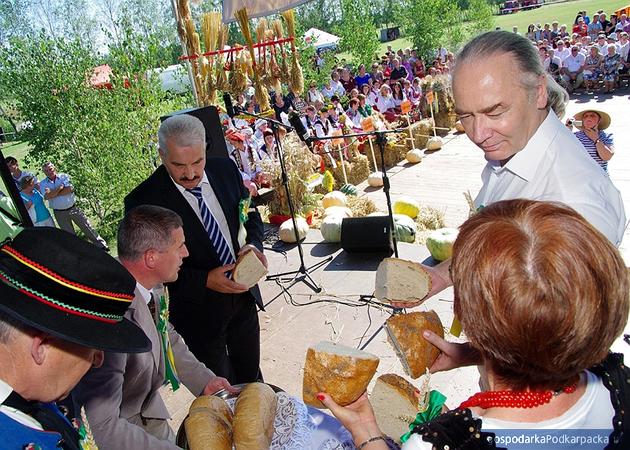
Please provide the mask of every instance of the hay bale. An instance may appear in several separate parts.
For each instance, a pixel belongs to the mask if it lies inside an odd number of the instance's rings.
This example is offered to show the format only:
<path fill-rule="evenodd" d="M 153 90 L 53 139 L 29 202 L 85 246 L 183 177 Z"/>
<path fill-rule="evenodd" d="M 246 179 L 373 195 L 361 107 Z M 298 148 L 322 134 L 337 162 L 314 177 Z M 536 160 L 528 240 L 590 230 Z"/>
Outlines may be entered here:
<path fill-rule="evenodd" d="M 446 227 L 443 211 L 430 206 L 422 205 L 419 213 L 415 220 L 418 226 L 416 237 L 416 243 L 424 244 L 428 235 L 434 230 Z"/>
<path fill-rule="evenodd" d="M 370 172 L 369 163 L 366 156 L 359 154 L 351 161 L 344 160 L 344 162 L 348 179 L 348 183 L 357 185 L 366 180 Z M 336 186 L 341 186 L 345 183 L 343 175 L 343 170 L 339 161 L 336 169 L 330 169 L 334 177 Z"/>
<path fill-rule="evenodd" d="M 366 197 L 347 197 L 347 206 L 352 212 L 354 217 L 364 217 L 378 210 L 377 209 L 375 203 L 370 199 Z"/>

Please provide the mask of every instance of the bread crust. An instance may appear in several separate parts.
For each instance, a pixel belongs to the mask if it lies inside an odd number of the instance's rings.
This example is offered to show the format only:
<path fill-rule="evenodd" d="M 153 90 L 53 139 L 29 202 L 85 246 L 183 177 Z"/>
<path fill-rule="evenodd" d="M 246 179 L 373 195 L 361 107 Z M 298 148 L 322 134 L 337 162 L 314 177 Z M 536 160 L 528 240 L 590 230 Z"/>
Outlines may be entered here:
<path fill-rule="evenodd" d="M 385 326 L 390 340 L 400 359 L 406 372 L 411 378 L 416 379 L 425 373 L 426 369 L 430 367 L 440 354 L 440 350 L 422 337 L 423 330 L 429 330 L 444 338 L 444 332 L 442 324 L 436 312 L 432 310 L 427 312 L 415 312 L 393 316 L 388 319 Z"/>
<path fill-rule="evenodd" d="M 237 258 L 233 272 L 233 280 L 236 282 L 245 286 L 249 289 L 258 283 L 262 277 L 266 275 L 267 270 L 256 254 L 252 249 L 240 255 Z"/>
<path fill-rule="evenodd" d="M 235 404 L 235 410 L 233 420 L 233 437 L 236 450 L 264 450 L 270 447 L 274 431 L 274 423 L 277 405 L 277 396 L 271 387 L 263 383 L 249 383 L 242 389 Z"/>
<path fill-rule="evenodd" d="M 184 423 L 189 450 L 232 450 L 232 432 L 221 418 L 208 409 L 204 408 L 198 408 L 185 419 Z"/>
<path fill-rule="evenodd" d="M 306 404 L 318 408 L 326 408 L 316 397 L 319 392 L 327 392 L 337 404 L 345 406 L 357 400 L 366 389 L 374 375 L 379 363 L 379 359 L 371 354 L 367 357 L 360 357 L 330 353 L 316 350 L 312 346 L 307 352 L 304 370 L 303 387 L 303 399 Z"/>
<path fill-rule="evenodd" d="M 421 264 L 416 262 L 397 258 L 384 258 L 377 268 L 375 291 L 374 295 L 379 301 L 391 303 L 394 302 L 407 307 L 412 307 L 420 305 L 426 298 L 427 294 L 431 291 L 432 281 L 430 276 Z M 426 285 L 416 292 L 412 292 L 404 296 L 391 294 L 392 286 L 400 289 L 399 280 L 393 280 L 395 270 L 403 270 L 408 269 L 414 272 L 417 277 L 420 277 L 420 282 L 424 282 Z"/>

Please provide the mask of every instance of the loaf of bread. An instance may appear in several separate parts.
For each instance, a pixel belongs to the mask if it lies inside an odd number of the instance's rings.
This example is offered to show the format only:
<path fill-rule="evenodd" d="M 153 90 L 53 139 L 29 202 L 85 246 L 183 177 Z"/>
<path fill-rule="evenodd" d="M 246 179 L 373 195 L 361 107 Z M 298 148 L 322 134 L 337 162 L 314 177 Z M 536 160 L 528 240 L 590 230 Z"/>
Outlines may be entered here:
<path fill-rule="evenodd" d="M 189 450 L 232 450 L 232 432 L 224 421 L 217 415 L 208 409 L 204 408 L 195 408 L 197 409 L 186 418 L 184 423 Z"/>
<path fill-rule="evenodd" d="M 394 315 L 387 320 L 385 326 L 389 339 L 400 359 L 406 373 L 414 379 L 424 374 L 437 358 L 440 352 L 438 348 L 434 346 L 424 339 L 422 335 L 423 330 L 427 329 L 442 337 L 444 336 L 443 325 L 435 311 L 428 311 Z"/>
<path fill-rule="evenodd" d="M 233 416 L 232 411 L 226 401 L 219 397 L 212 395 L 203 395 L 194 400 L 189 409 L 189 416 L 200 410 L 207 410 L 209 411 L 224 421 L 227 426 L 232 430 Z"/>
<path fill-rule="evenodd" d="M 236 450 L 260 450 L 269 449 L 274 431 L 274 423 L 277 405 L 277 396 L 271 387 L 263 383 L 250 383 L 242 389 L 235 404 L 233 422 L 233 440 Z"/>
<path fill-rule="evenodd" d="M 374 375 L 379 363 L 378 357 L 366 352 L 357 349 L 326 341 L 322 341 L 308 349 L 304 368 L 303 387 L 303 399 L 306 404 L 318 408 L 326 408 L 316 397 L 319 392 L 325 392 L 330 395 L 335 402 L 343 406 L 347 405 L 357 400 L 366 389 Z"/>
<path fill-rule="evenodd" d="M 370 400 L 379 426 L 383 433 L 400 443 L 400 437 L 405 433 L 409 431 L 409 425 L 415 418 L 418 411 L 418 398 L 414 395 L 415 390 L 414 386 L 409 382 L 403 378 L 395 374 L 386 374 L 377 378 L 375 386 L 370 395 Z"/>
<path fill-rule="evenodd" d="M 431 278 L 422 265 L 416 262 L 395 258 L 385 258 L 379 265 L 376 272 L 375 289 L 375 297 L 380 301 L 389 303 L 394 302 L 403 303 L 409 307 L 416 306 L 422 303 L 431 288 Z"/>
<path fill-rule="evenodd" d="M 251 250 L 238 257 L 233 273 L 233 280 L 238 283 L 250 288 L 257 284 L 263 276 L 267 275 L 267 270 L 256 254 Z"/>

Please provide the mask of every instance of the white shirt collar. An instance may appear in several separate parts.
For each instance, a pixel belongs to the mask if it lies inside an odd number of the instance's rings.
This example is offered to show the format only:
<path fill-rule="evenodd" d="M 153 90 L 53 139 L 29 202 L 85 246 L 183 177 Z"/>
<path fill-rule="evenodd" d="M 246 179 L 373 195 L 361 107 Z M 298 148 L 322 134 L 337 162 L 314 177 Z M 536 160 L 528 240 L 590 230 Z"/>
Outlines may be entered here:
<path fill-rule="evenodd" d="M 557 133 L 557 129 L 554 125 L 554 121 L 558 121 L 557 116 L 549 111 L 546 118 L 541 124 L 522 150 L 518 151 L 502 168 L 499 161 L 491 161 L 490 164 L 495 171 L 507 170 L 526 181 L 531 181 L 534 177 L 541 161 L 549 144 L 555 137 Z"/>
<path fill-rule="evenodd" d="M 186 192 L 186 188 L 185 188 L 176 182 L 175 181 L 169 174 L 169 177 L 172 181 L 180 193 L 184 194 Z M 205 170 L 204 170 L 202 178 L 200 182 L 197 187 L 201 187 L 204 183 L 210 184 L 208 179 Z"/>
<path fill-rule="evenodd" d="M 136 284 L 136 288 L 143 299 L 148 304 L 151 299 L 151 290 L 148 289 L 138 282 Z"/>
<path fill-rule="evenodd" d="M 8 384 L 4 381 L 0 379 L 0 404 L 2 404 L 13 391 L 13 388 Z"/>

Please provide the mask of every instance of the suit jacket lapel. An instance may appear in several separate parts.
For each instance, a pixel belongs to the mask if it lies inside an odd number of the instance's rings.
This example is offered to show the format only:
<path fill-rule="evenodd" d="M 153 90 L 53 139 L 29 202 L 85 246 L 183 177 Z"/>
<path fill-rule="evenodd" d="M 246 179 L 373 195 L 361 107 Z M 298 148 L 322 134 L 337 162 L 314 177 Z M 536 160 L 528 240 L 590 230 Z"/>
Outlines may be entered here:
<path fill-rule="evenodd" d="M 147 304 L 136 287 L 134 300 L 128 310 L 131 320 L 142 329 L 150 340 L 152 345 L 151 352 L 153 358 L 155 371 L 160 376 L 160 369 L 163 364 L 161 360 L 162 356 L 162 347 L 161 340 L 157 331 L 157 328 L 151 314 Z"/>

